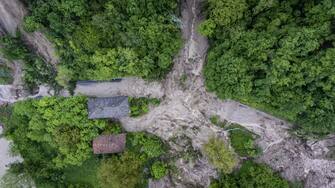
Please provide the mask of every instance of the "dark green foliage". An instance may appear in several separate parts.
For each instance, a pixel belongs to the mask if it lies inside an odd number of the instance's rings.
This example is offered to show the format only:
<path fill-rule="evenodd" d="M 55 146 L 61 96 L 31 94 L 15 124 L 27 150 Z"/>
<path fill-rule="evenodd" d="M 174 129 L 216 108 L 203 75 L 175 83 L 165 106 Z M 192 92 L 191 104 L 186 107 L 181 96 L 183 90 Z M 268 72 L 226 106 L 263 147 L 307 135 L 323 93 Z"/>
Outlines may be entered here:
<path fill-rule="evenodd" d="M 162 161 L 161 158 L 165 153 L 164 143 L 158 137 L 143 133 L 127 133 L 127 147 L 125 152 L 119 154 L 109 155 L 103 155 L 103 161 L 100 157 L 92 156 L 91 141 L 100 134 L 117 134 L 123 132 L 120 123 L 116 122 L 110 122 L 99 120 L 88 120 L 87 104 L 87 99 L 83 97 L 59 98 L 52 97 L 38 100 L 29 100 L 17 103 L 13 106 L 7 106 L 0 108 L 0 121 L 5 124 L 5 135 L 13 141 L 13 149 L 15 153 L 19 153 L 24 159 L 22 166 L 23 171 L 33 178 L 38 187 L 76 187 L 81 188 L 106 187 L 111 187 L 111 181 L 115 185 L 128 185 L 131 187 L 139 187 L 147 184 L 147 180 L 150 176 L 150 169 L 155 169 L 157 177 L 164 171 L 156 167 L 150 168 L 157 161 Z"/>
<path fill-rule="evenodd" d="M 97 136 L 100 130 L 104 128 L 106 122 L 87 120 L 86 98 L 82 97 L 74 97 L 72 98 L 46 98 L 39 100 L 30 100 L 16 103 L 8 120 L 5 124 L 5 135 L 14 141 L 13 149 L 21 155 L 24 159 L 23 163 L 24 167 L 37 182 L 62 182 L 63 178 L 61 169 L 70 166 L 80 166 L 84 161 L 90 157 L 91 149 L 90 144 L 93 138 Z"/>
<path fill-rule="evenodd" d="M 219 180 L 212 183 L 211 188 L 289 188 L 289 183 L 281 178 L 278 174 L 274 173 L 270 168 L 264 165 L 255 163 L 250 161 L 246 161 L 239 170 L 231 174 L 222 174 Z"/>
<path fill-rule="evenodd" d="M 219 116 L 215 115 L 211 116 L 210 119 L 211 123 L 217 126 L 224 128 L 226 124 L 226 122 L 225 121 L 221 121 Z"/>
<path fill-rule="evenodd" d="M 152 158 L 156 158 L 160 156 L 165 152 L 163 146 L 163 142 L 157 137 L 150 135 L 142 133 L 134 133 L 130 134 L 130 132 L 127 137 L 127 145 L 129 149 L 130 150 L 135 152 L 136 153 L 140 154 L 141 158 L 146 159 Z"/>
<path fill-rule="evenodd" d="M 211 116 L 210 119 L 211 123 L 215 125 L 218 125 L 220 121 L 219 116 L 214 115 L 216 116 Z"/>
<path fill-rule="evenodd" d="M 122 133 L 122 129 L 121 124 L 120 122 L 113 121 L 109 121 L 102 134 L 118 134 Z"/>
<path fill-rule="evenodd" d="M 101 188 L 121 188 L 125 187 L 134 188 L 143 180 L 143 169 L 142 169 L 144 161 L 139 160 L 136 154 L 132 152 L 125 152 L 119 156 L 113 156 L 110 158 L 102 161 L 100 166 L 98 170 L 98 177 Z"/>
<path fill-rule="evenodd" d="M 6 125 L 9 121 L 12 114 L 13 108 L 12 106 L 8 105 L 4 106 L 0 106 L 0 122 Z"/>
<path fill-rule="evenodd" d="M 162 78 L 169 70 L 172 64 L 172 58 L 177 51 L 181 43 L 178 25 L 173 20 L 178 1 L 174 0 L 139 0 L 141 1 L 127 0 L 122 1 L 116 0 L 68 0 L 64 1 L 52 0 L 31 0 L 27 2 L 30 5 L 31 15 L 25 18 L 25 27 L 28 31 L 32 31 L 36 29 L 46 28 L 49 32 L 50 37 L 57 45 L 60 56 L 64 66 L 70 70 L 72 80 L 82 79 L 105 80 L 127 76 L 139 76 L 144 78 L 153 79 Z"/>
<path fill-rule="evenodd" d="M 28 89 L 33 90 L 37 86 L 44 83 L 48 84 L 54 87 L 57 87 L 57 84 L 55 82 L 55 78 L 56 74 L 51 64 L 44 62 L 41 58 L 29 51 L 27 45 L 26 47 L 19 35 L 16 37 L 12 37 L 8 35 L 0 38 L 0 45 L 4 46 L 0 50 L 6 59 L 11 60 L 22 60 L 24 64 L 23 65 L 24 76 L 23 78 L 24 82 L 28 88 Z M 1 80 L 1 74 L 0 77 Z"/>
<path fill-rule="evenodd" d="M 24 46 L 22 43 L 22 42 L 19 37 L 12 37 L 9 35 L 5 35 L 7 36 L 1 36 L 0 41 L 1 46 L 0 51 L 1 53 L 4 57 L 5 58 L 9 60 L 20 60 L 26 59 L 29 52 Z"/>
<path fill-rule="evenodd" d="M 234 150 L 239 156 L 244 157 L 253 157 L 257 156 L 260 152 L 260 150 L 256 145 L 254 141 L 255 137 L 252 133 L 242 127 L 237 125 L 232 125 L 234 126 L 229 126 L 229 136 L 231 144 L 231 145 L 234 149 Z"/>
<path fill-rule="evenodd" d="M 131 110 L 130 115 L 132 117 L 137 117 L 145 114 L 149 112 L 149 105 L 158 105 L 160 104 L 160 100 L 155 98 L 148 98 L 142 97 L 140 98 L 129 98 L 130 112 Z"/>
<path fill-rule="evenodd" d="M 98 183 L 97 171 L 99 166 L 101 162 L 97 157 L 93 156 L 91 158 L 87 160 L 80 166 L 70 166 L 66 168 L 63 170 L 64 176 L 64 183 L 65 181 L 68 186 L 76 186 L 79 188 L 93 188 L 97 187 Z"/>
<path fill-rule="evenodd" d="M 127 133 L 127 147 L 126 151 L 118 155 L 114 155 L 107 159 L 102 161 L 98 171 L 98 177 L 101 187 L 112 188 L 127 187 L 132 188 L 145 186 L 147 184 L 146 177 L 149 177 L 150 174 L 144 170 L 147 168 L 154 169 L 155 172 L 157 177 L 161 176 L 168 172 L 165 165 L 161 166 L 161 162 L 154 162 L 165 153 L 162 141 L 157 137 L 143 133 Z"/>
<path fill-rule="evenodd" d="M 13 82 L 12 71 L 11 69 L 3 65 L 0 65 L 0 84 L 4 85 L 9 84 L 11 84 Z"/>
<path fill-rule="evenodd" d="M 334 64 L 335 52 L 335 34 L 332 30 L 335 13 L 334 1 L 328 0 L 312 0 L 256 1 L 210 0 L 209 5 L 209 17 L 202 29 L 204 34 L 209 35 L 212 45 L 208 55 L 208 62 L 205 68 L 206 85 L 209 90 L 216 92 L 219 97 L 225 99 L 234 99 L 264 110 L 298 124 L 298 131 L 304 134 L 324 135 L 335 132 L 335 89 L 335 68 Z"/>

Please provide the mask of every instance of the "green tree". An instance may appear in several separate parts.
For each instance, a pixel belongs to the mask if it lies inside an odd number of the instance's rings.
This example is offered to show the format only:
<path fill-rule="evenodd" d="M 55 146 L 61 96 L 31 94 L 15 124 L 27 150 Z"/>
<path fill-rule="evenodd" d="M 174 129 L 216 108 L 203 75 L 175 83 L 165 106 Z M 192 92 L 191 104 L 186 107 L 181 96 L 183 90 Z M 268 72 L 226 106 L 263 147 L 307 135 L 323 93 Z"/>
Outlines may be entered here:
<path fill-rule="evenodd" d="M 98 170 L 98 177 L 100 184 L 101 188 L 125 188 L 123 187 L 135 188 L 138 183 L 140 182 L 143 177 L 142 172 L 143 161 L 139 160 L 139 158 L 134 153 L 130 152 L 126 152 L 119 156 L 112 156 L 111 158 L 103 160 Z"/>
<path fill-rule="evenodd" d="M 334 56 L 334 49 L 335 35 L 332 29 L 332 20 L 335 15 L 335 9 L 332 2 L 328 0 L 316 1 L 312 0 L 302 1 L 235 1 L 229 5 L 224 1 L 209 1 L 209 17 L 206 22 L 216 25 L 215 30 L 204 31 L 210 34 L 211 45 L 205 70 L 206 84 L 209 91 L 214 91 L 220 98 L 237 100 L 269 112 L 297 124 L 296 130 L 304 135 L 325 135 L 335 131 L 334 120 L 335 106 L 334 89 L 335 85 L 333 76 L 335 70 L 331 63 Z M 229 19 L 232 14 L 241 14 L 237 16 L 231 16 L 235 19 Z M 238 9 L 240 11 L 230 11 L 226 9 L 234 10 Z"/>
<path fill-rule="evenodd" d="M 96 121 L 88 120 L 87 116 L 88 116 L 85 97 L 59 98 L 52 97 L 34 101 L 30 100 L 24 102 L 20 102 L 15 104 L 12 117 L 13 121 L 23 121 L 22 123 L 10 122 L 6 126 L 8 130 L 7 134 L 11 137 L 13 137 L 14 143 L 19 139 L 19 135 L 24 134 L 27 140 L 36 144 L 47 147 L 53 154 L 48 162 L 52 168 L 63 168 L 69 165 L 81 165 L 90 155 L 92 151 L 90 145 L 91 140 L 98 135 L 99 131 L 105 127 L 106 123 L 103 121 Z M 25 153 L 26 145 L 16 145 L 21 153 Z M 34 158 L 28 155 L 28 160 L 34 160 Z M 21 133 L 21 127 L 25 131 Z"/>

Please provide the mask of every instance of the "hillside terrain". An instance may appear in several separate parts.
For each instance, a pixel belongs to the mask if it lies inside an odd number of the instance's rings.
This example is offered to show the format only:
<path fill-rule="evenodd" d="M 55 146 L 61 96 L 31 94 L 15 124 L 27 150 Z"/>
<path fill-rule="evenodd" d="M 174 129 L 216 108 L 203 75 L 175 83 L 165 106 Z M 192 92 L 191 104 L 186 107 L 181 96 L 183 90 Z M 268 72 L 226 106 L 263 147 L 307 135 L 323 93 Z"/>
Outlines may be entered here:
<path fill-rule="evenodd" d="M 13 141 L 13 151 L 21 156 L 23 161 L 11 165 L 0 185 L 18 187 L 18 183 L 32 182 L 37 187 L 113 187 L 117 188 L 130 187 L 168 188 L 173 187 L 208 187 L 212 188 L 235 187 L 275 188 L 280 187 L 291 187 L 324 188 L 335 187 L 334 132 L 333 116 L 334 84 L 333 80 L 334 62 L 334 34 L 332 30 L 335 6 L 331 1 L 277 1 L 185 0 L 141 1 L 93 0 L 90 5 L 84 0 L 47 1 L 43 0 L 0 1 L 0 15 L 5 15 L 0 19 L 1 43 L 1 60 L 10 69 L 13 80 L 0 87 L 0 121 L 4 124 L 5 136 Z M 130 114 L 118 121 L 109 119 L 89 120 L 87 102 L 91 97 L 98 98 L 121 96 L 129 96 Z M 127 143 L 123 152 L 118 154 L 92 155 L 92 140 L 99 135 L 127 133 Z M 284 120 L 272 116 L 277 115 Z"/>

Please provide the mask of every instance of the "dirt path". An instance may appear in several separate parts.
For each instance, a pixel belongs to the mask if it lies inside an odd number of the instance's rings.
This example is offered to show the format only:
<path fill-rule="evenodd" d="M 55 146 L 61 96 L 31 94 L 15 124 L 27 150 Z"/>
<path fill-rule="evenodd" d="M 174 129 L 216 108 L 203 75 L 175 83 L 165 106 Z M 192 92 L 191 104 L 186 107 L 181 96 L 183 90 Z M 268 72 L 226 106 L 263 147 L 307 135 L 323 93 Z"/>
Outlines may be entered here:
<path fill-rule="evenodd" d="M 202 73 L 202 69 L 205 62 L 206 54 L 208 47 L 207 39 L 199 35 L 195 30 L 202 19 L 200 15 L 200 8 L 201 0 L 186 0 L 183 2 L 182 23 L 182 31 L 185 45 L 175 60 L 173 69 L 167 77 L 164 83 L 165 95 L 165 99 L 160 106 L 154 109 L 148 114 L 142 117 L 134 119 L 128 118 L 122 120 L 124 128 L 129 131 L 146 131 L 154 134 L 167 141 L 176 152 L 185 150 L 186 144 L 190 142 L 195 150 L 201 150 L 202 144 L 206 142 L 211 136 L 217 136 L 225 139 L 227 134 L 225 131 L 213 125 L 209 122 L 209 118 L 214 115 L 218 115 L 223 120 L 239 124 L 260 136 L 257 141 L 259 145 L 265 152 L 258 160 L 269 165 L 274 169 L 280 171 L 283 176 L 291 180 L 306 180 L 306 187 L 325 187 L 335 187 L 335 162 L 322 159 L 323 155 L 319 155 L 321 150 L 325 153 L 327 147 L 321 146 L 316 149 L 302 141 L 291 136 L 288 131 L 291 125 L 287 123 L 269 115 L 233 101 L 222 101 L 212 94 L 206 92 Z M 177 162 L 177 166 L 181 172 L 178 177 L 172 177 L 172 185 L 171 181 L 167 181 L 165 186 L 184 187 L 194 185 L 209 186 L 210 178 L 216 176 L 215 170 L 210 166 L 205 158 L 201 158 L 195 161 L 187 161 L 181 158 Z M 160 186 L 165 185 L 161 181 Z"/>

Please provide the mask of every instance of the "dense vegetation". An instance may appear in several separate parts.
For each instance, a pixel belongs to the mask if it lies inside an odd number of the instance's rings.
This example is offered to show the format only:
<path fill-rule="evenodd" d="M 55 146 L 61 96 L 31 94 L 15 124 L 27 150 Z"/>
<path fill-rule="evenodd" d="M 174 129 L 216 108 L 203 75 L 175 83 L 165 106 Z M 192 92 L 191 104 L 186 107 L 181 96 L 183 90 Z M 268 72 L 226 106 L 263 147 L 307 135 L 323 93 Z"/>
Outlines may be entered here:
<path fill-rule="evenodd" d="M 29 172 L 31 176 L 37 179 L 55 179 L 59 178 L 58 173 L 67 166 L 76 165 L 80 165 L 90 157 L 91 150 L 90 143 L 93 138 L 107 125 L 102 121 L 92 121 L 87 119 L 86 98 L 82 97 L 75 97 L 73 98 L 46 98 L 39 100 L 30 100 L 16 103 L 9 118 L 6 122 L 5 135 L 14 141 L 13 149 L 21 155 L 24 159 L 23 166 Z"/>
<path fill-rule="evenodd" d="M 54 87 L 58 87 L 55 81 L 56 74 L 51 65 L 44 61 L 39 57 L 31 51 L 28 48 L 21 39 L 20 34 L 15 37 L 8 35 L 0 37 L 0 44 L 2 47 L 0 50 L 1 54 L 7 59 L 11 61 L 16 60 L 21 60 L 23 64 L 22 64 L 24 75 L 23 73 L 23 78 L 24 82 L 28 89 L 33 90 L 37 86 L 41 84 L 48 84 Z M 5 79 L 8 83 L 12 78 L 8 76 L 8 71 L 0 66 L 0 80 Z"/>
<path fill-rule="evenodd" d="M 142 133 L 128 133 L 127 142 L 127 150 L 120 155 L 115 155 L 102 161 L 100 166 L 98 170 L 98 177 L 100 184 L 101 188 L 114 188 L 127 187 L 131 188 L 134 187 L 146 187 L 148 177 L 156 178 L 155 176 L 149 173 L 148 169 L 157 168 L 155 164 L 161 164 L 166 165 L 159 158 L 165 153 L 165 149 L 162 142 L 156 137 Z"/>
<path fill-rule="evenodd" d="M 42 29 L 47 30 L 52 41 L 57 45 L 62 64 L 59 70 L 63 79 L 65 74 L 72 80 L 84 79 L 101 80 L 108 80 L 115 78 L 126 76 L 139 76 L 144 78 L 153 79 L 162 78 L 169 70 L 172 64 L 172 58 L 177 51 L 180 45 L 180 37 L 177 19 L 175 15 L 177 11 L 177 0 L 141 0 L 137 1 L 131 0 L 126 0 L 122 1 L 116 0 L 67 0 L 63 1 L 53 0 L 25 0 L 30 9 L 30 16 L 25 18 L 25 26 L 26 30 L 31 31 Z M 68 83 L 60 81 L 64 85 Z"/>
<path fill-rule="evenodd" d="M 239 170 L 234 172 L 231 174 L 222 174 L 219 180 L 212 183 L 210 188 L 289 188 L 289 183 L 281 178 L 278 174 L 274 173 L 270 168 L 264 165 L 255 163 L 250 161 L 244 162 Z"/>
<path fill-rule="evenodd" d="M 206 83 L 209 90 L 217 92 L 218 97 L 235 99 L 287 119 L 297 124 L 300 132 L 307 134 L 324 135 L 335 131 L 335 76 L 335 68 L 334 64 L 335 54 L 335 5 L 333 0 L 274 0 L 270 1 L 262 0 L 208 0 L 208 18 L 199 29 L 203 34 L 209 36 L 211 43 L 211 48 L 208 55 L 208 61 L 205 71 Z"/>
<path fill-rule="evenodd" d="M 122 130 L 119 123 L 105 120 L 88 120 L 87 101 L 85 97 L 58 98 L 53 97 L 36 100 L 29 100 L 16 103 L 13 107 L 9 106 L 0 110 L 1 120 L 5 125 L 5 135 L 13 141 L 13 151 L 20 154 L 24 158 L 24 162 L 13 165 L 13 168 L 7 176 L 6 185 L 10 183 L 14 176 L 12 174 L 16 172 L 17 177 L 31 177 L 36 183 L 38 187 L 116 187 L 122 187 L 125 185 L 129 187 L 137 187 L 134 185 L 146 185 L 146 180 L 150 177 L 159 178 L 167 173 L 167 166 L 161 157 L 165 152 L 165 148 L 162 141 L 156 137 L 142 133 L 127 133 L 127 148 L 125 152 L 113 155 L 104 155 L 101 157 L 92 155 L 91 143 L 94 138 L 100 134 L 114 134 L 121 133 Z M 166 171 L 161 171 L 163 166 Z M 151 169 L 155 170 L 151 174 Z"/>
<path fill-rule="evenodd" d="M 150 105 L 154 105 L 156 106 L 160 104 L 160 100 L 155 98 L 148 98 L 144 97 L 138 98 L 133 98 L 131 97 L 129 98 L 130 112 L 131 110 L 130 115 L 132 117 L 137 117 L 145 114 L 149 112 L 149 107 Z"/>

